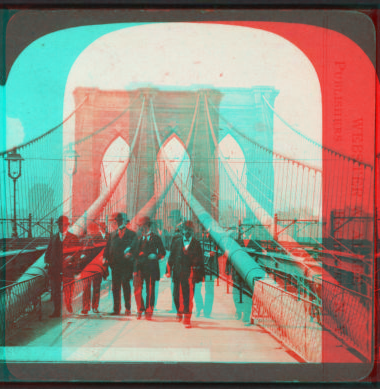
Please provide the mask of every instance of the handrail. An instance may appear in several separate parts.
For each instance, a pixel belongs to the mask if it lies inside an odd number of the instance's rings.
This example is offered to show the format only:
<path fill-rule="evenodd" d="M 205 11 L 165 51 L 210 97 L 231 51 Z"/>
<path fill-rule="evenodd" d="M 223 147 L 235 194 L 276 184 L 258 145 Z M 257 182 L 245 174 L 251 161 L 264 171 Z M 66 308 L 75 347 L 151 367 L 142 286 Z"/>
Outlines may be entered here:
<path fill-rule="evenodd" d="M 322 280 L 321 299 L 312 301 L 301 296 L 272 285 L 265 280 L 256 280 L 254 285 L 253 292 L 213 270 L 209 266 L 204 265 L 208 272 L 240 290 L 246 295 L 252 297 L 252 312 L 251 321 L 260 320 L 269 321 L 264 327 L 304 359 L 310 362 L 321 362 L 322 329 L 328 331 L 343 344 L 356 350 L 363 360 L 371 360 L 371 338 L 369 334 L 371 330 L 371 308 L 372 298 L 339 285 Z M 293 311 L 294 317 L 289 317 L 289 312 L 283 309 L 284 304 Z M 212 242 L 203 242 L 208 246 L 206 250 L 212 250 Z M 302 322 L 302 335 L 298 333 L 300 329 L 300 322 Z M 275 303 L 279 298 L 282 303 Z M 271 297 L 267 293 L 276 295 Z M 272 292 L 268 292 L 268 287 Z"/>
<path fill-rule="evenodd" d="M 250 297 L 254 296 L 253 295 L 253 292 L 243 286 L 243 287 L 235 283 L 234 281 L 222 276 L 215 271 L 212 270 L 209 266 L 205 265 L 205 268 L 211 273 L 215 276 L 219 277 L 222 281 L 224 281 L 237 288 L 243 290 L 243 293 Z M 297 295 L 294 294 L 288 291 L 286 291 L 276 286 L 272 285 L 272 287 L 277 289 L 284 293 L 303 301 L 309 303 L 311 303 L 320 307 L 321 306 L 314 302 Z M 263 280 L 256 280 L 255 283 L 263 282 Z M 244 282 L 243 278 L 242 281 Z"/>
<path fill-rule="evenodd" d="M 41 318 L 41 296 L 43 292 L 47 290 L 47 283 L 45 277 L 41 276 L 36 276 L 25 281 L 11 284 L 0 290 L 0 333 L 5 336 L 0 337 L 0 343 L 1 343 L 12 334 L 17 327 L 15 324 L 20 318 L 30 313 L 38 311 Z"/>

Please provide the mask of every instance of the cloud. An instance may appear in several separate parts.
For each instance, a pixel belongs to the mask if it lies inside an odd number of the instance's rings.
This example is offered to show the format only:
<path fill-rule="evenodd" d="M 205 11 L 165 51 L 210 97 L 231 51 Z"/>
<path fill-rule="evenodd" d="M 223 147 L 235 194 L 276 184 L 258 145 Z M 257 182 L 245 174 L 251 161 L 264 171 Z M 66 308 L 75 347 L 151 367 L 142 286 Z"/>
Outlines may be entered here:
<path fill-rule="evenodd" d="M 23 143 L 25 135 L 24 127 L 23 127 L 22 123 L 19 119 L 15 118 L 7 117 L 6 120 L 6 149 L 13 148 L 11 147 L 17 146 Z"/>

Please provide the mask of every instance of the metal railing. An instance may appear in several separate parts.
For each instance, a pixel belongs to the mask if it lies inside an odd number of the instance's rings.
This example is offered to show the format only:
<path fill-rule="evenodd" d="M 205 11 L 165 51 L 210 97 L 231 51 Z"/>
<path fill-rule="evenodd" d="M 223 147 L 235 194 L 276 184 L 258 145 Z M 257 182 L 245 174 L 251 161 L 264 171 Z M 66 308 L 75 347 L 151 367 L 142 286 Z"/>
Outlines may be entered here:
<path fill-rule="evenodd" d="M 371 361 L 372 341 L 372 317 L 371 312 L 372 300 L 366 296 L 357 293 L 338 285 L 323 281 L 322 292 L 322 304 L 318 304 L 287 292 L 264 281 L 256 281 L 252 302 L 252 322 L 261 325 L 308 362 L 321 362 L 322 331 L 326 329 L 345 345 L 355 350 L 367 361 Z"/>
<path fill-rule="evenodd" d="M 361 353 L 367 360 L 371 361 L 372 340 L 373 336 L 371 336 L 372 330 L 372 299 L 359 293 L 335 284 L 323 280 L 322 287 L 322 298 L 323 326 L 332 332 L 335 336 L 343 341 L 349 346 Z"/>
<path fill-rule="evenodd" d="M 29 214 L 28 217 L 20 218 L 22 217 L 16 219 L 16 223 L 18 234 L 18 238 L 46 237 L 48 238 L 51 237 L 55 228 L 54 220 L 52 217 L 48 220 L 36 220 L 36 218 L 32 218 L 32 214 Z M 15 220 L 12 218 L 0 218 L 0 227 L 2 234 L 3 238 L 14 239 L 12 236 L 14 229 Z"/>
<path fill-rule="evenodd" d="M 322 362 L 322 330 L 327 330 L 345 345 L 357 351 L 361 356 L 363 360 L 371 361 L 372 339 L 372 298 L 346 288 L 338 284 L 323 281 L 317 298 L 308 295 L 307 290 L 301 285 L 295 285 L 296 291 L 287 291 L 276 285 L 271 285 L 270 280 L 264 280 L 256 281 L 253 294 L 244 284 L 243 279 L 233 280 L 226 275 L 222 276 L 219 271 L 219 278 L 227 283 L 227 294 L 231 286 L 239 290 L 241 303 L 243 294 L 252 296 L 252 305 L 251 322 L 262 326 L 305 360 L 309 362 Z M 205 253 L 216 249 L 211 242 L 204 242 Z M 210 269 L 207 269 L 209 273 L 217 274 Z"/>
<path fill-rule="evenodd" d="M 227 275 L 216 274 L 210 268 L 205 267 L 208 271 L 226 283 L 228 294 L 230 287 L 235 288 L 239 291 L 240 299 L 240 303 L 243 303 L 243 294 L 252 297 L 251 324 L 258 324 L 273 335 L 284 344 L 307 362 L 322 362 L 322 328 L 320 324 L 321 320 L 321 305 L 301 297 L 299 293 L 295 294 L 285 291 L 277 286 L 271 285 L 269 280 L 257 281 L 255 283 L 253 292 L 244 284 L 244 280 L 239 277 L 235 280 Z M 215 250 L 211 243 L 204 242 L 205 252 L 207 256 L 207 250 Z"/>
<path fill-rule="evenodd" d="M 270 279 L 255 282 L 253 293 L 244 283 L 243 279 L 235 280 L 223 273 L 220 268 L 218 272 L 206 266 L 209 275 L 217 276 L 217 286 L 220 280 L 226 282 L 227 294 L 230 287 L 239 289 L 241 303 L 243 294 L 252 297 L 251 323 L 260 325 L 308 362 L 322 362 L 322 331 L 326 329 L 348 346 L 353 348 L 368 360 L 371 360 L 372 340 L 371 332 L 372 326 L 371 310 L 372 306 L 372 300 L 366 296 L 338 285 L 323 281 L 322 288 L 322 304 L 302 298 L 301 296 L 284 290 L 275 285 L 270 284 Z M 4 334 L 2 342 L 17 328 L 17 322 L 25 316 L 37 312 L 41 318 L 41 294 L 47 290 L 47 277 L 38 276 L 23 282 L 11 284 L 0 290 L 0 334 Z M 83 307 L 83 301 L 84 295 L 91 291 L 93 282 L 101 276 L 100 271 L 84 278 L 71 279 L 63 285 L 63 296 L 64 302 L 62 309 L 64 315 L 69 313 L 67 308 L 70 304 L 74 313 L 78 313 Z M 210 242 L 205 249 L 206 253 L 215 250 L 215 255 L 219 257 L 218 249 Z"/>
<path fill-rule="evenodd" d="M 39 319 L 41 319 L 41 295 L 46 291 L 48 286 L 45 277 L 41 276 L 37 276 L 26 281 L 13 283 L 0 289 L 0 342 L 4 345 L 5 341 L 14 331 L 18 326 L 18 322 L 23 318 L 31 314 L 38 314 Z"/>
<path fill-rule="evenodd" d="M 260 325 L 272 334 L 306 361 L 309 362 L 322 362 L 322 328 L 314 318 L 321 307 L 312 302 L 285 291 L 264 281 L 257 281 L 254 287 L 254 291 L 252 299 L 252 304 L 251 323 Z"/>

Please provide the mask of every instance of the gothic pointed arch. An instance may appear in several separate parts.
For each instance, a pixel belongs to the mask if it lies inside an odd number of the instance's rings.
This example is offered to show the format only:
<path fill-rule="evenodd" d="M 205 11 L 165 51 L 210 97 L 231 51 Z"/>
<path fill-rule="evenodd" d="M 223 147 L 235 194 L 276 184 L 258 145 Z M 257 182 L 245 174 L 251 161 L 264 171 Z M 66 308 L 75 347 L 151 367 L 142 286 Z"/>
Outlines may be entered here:
<path fill-rule="evenodd" d="M 170 184 L 172 177 L 170 173 L 172 171 L 177 172 L 177 179 L 171 186 L 164 199 L 157 209 L 156 219 L 162 220 L 162 226 L 169 231 L 174 230 L 176 225 L 182 220 L 191 218 L 191 211 L 181 195 L 181 187 L 186 186 L 190 191 L 192 186 L 192 169 L 190 157 L 181 139 L 175 134 L 171 134 L 166 140 L 157 154 L 157 158 L 154 181 L 156 195 L 160 193 Z M 168 163 L 171 163 L 171 169 L 168 168 Z"/>
<path fill-rule="evenodd" d="M 103 155 L 100 168 L 100 193 L 112 184 L 112 175 L 118 165 L 126 160 L 130 155 L 130 148 L 126 141 L 120 136 L 119 136 L 111 142 Z M 106 218 L 115 212 L 123 212 L 128 213 L 127 206 L 127 174 L 125 174 L 121 180 L 107 205 L 103 213 L 103 217 Z"/>
<path fill-rule="evenodd" d="M 239 221 L 244 222 L 244 218 L 246 217 L 246 207 L 230 180 L 224 165 L 228 164 L 233 173 L 243 185 L 245 188 L 247 185 L 247 179 L 246 160 L 242 148 L 231 134 L 226 134 L 226 136 L 220 141 L 218 150 L 220 163 L 219 170 L 219 216 L 221 224 L 226 227 L 230 227 L 239 223 Z"/>

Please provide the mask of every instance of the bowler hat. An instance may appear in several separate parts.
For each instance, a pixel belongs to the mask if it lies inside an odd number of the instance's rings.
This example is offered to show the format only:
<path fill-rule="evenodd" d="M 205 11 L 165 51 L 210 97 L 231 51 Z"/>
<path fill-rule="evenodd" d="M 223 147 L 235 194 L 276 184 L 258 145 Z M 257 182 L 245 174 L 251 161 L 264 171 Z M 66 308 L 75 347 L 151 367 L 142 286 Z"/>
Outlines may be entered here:
<path fill-rule="evenodd" d="M 139 225 L 142 226 L 146 226 L 144 225 L 150 226 L 151 224 L 150 217 L 146 216 L 139 218 Z"/>
<path fill-rule="evenodd" d="M 188 220 L 183 223 L 183 228 L 185 228 L 194 229 L 193 222 L 190 220 Z"/>
<path fill-rule="evenodd" d="M 113 216 L 114 220 L 120 220 L 127 221 L 127 215 L 125 213 L 119 212 L 120 213 L 115 213 Z"/>
<path fill-rule="evenodd" d="M 56 221 L 57 224 L 70 224 L 69 221 L 68 217 L 63 215 L 61 217 L 60 215 Z"/>

